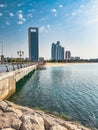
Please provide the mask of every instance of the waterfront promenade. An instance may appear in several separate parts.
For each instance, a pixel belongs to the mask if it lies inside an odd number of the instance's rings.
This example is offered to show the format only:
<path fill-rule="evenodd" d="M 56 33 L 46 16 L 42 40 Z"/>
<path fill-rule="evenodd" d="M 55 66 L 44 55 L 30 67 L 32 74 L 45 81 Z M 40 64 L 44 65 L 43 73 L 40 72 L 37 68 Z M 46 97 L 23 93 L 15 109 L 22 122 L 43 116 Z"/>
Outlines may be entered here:
<path fill-rule="evenodd" d="M 36 68 L 38 64 L 36 63 L 37 64 L 33 64 L 33 65 L 18 69 L 17 69 L 13 71 L 8 72 L 4 72 L 0 73 L 0 100 L 6 99 L 7 98 L 15 92 L 16 88 L 16 82 L 17 82 L 22 79 L 22 78 L 26 76 L 31 72 L 36 69 Z"/>

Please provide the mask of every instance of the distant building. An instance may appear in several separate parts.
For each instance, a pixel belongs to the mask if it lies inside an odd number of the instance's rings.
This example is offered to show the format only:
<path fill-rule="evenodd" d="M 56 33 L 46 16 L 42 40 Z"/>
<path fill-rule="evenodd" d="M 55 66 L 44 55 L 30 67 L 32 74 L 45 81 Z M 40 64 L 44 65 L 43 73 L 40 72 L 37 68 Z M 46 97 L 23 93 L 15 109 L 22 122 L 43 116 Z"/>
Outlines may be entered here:
<path fill-rule="evenodd" d="M 39 61 L 42 61 L 40 62 L 44 61 L 44 57 L 39 57 Z"/>
<path fill-rule="evenodd" d="M 70 60 L 71 58 L 71 52 L 70 51 L 66 51 L 65 54 L 65 58 L 66 60 Z"/>
<path fill-rule="evenodd" d="M 71 55 L 70 59 L 73 60 L 76 58 L 72 56 Z"/>
<path fill-rule="evenodd" d="M 61 52 L 60 48 L 61 50 L 60 41 L 57 41 L 56 46 L 56 60 L 60 60 L 60 52 L 61 54 L 60 50 Z"/>
<path fill-rule="evenodd" d="M 4 55 L 0 55 L 0 62 L 3 63 L 4 61 Z"/>
<path fill-rule="evenodd" d="M 54 60 L 56 59 L 56 44 L 54 43 L 52 43 L 51 52 L 51 59 Z"/>
<path fill-rule="evenodd" d="M 56 61 L 60 60 L 64 60 L 64 46 L 63 48 L 60 44 L 60 41 L 57 41 L 56 45 L 55 43 L 52 43 L 51 50 L 51 60 L 55 60 Z"/>
<path fill-rule="evenodd" d="M 39 53 L 39 41 L 38 32 L 38 28 L 31 27 L 28 29 L 28 33 L 29 47 L 29 60 L 32 61 L 38 61 Z"/>
<path fill-rule="evenodd" d="M 62 47 L 62 60 L 64 60 L 64 47 Z"/>
<path fill-rule="evenodd" d="M 76 60 L 80 60 L 80 57 L 77 56 L 76 55 L 74 59 Z"/>

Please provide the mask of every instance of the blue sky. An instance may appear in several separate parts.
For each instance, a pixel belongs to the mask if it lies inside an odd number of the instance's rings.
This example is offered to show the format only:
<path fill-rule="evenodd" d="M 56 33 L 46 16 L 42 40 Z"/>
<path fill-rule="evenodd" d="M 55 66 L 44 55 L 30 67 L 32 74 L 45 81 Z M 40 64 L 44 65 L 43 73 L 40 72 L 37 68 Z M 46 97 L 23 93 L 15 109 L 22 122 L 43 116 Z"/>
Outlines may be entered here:
<path fill-rule="evenodd" d="M 17 51 L 22 49 L 25 53 L 25 57 L 29 56 L 28 55 L 28 27 L 38 27 L 39 29 L 39 42 L 40 46 L 39 48 L 40 56 L 42 56 L 48 59 L 51 57 L 51 46 L 52 42 L 60 41 L 61 45 L 65 47 L 65 50 L 69 50 L 72 52 L 72 56 L 79 56 L 82 58 L 98 58 L 98 0 L 20 0 L 15 0 L 17 1 L 9 0 L 0 0 L 0 54 L 1 52 L 1 45 L 3 41 L 4 51 L 4 55 L 6 56 L 13 57 L 17 57 Z"/>

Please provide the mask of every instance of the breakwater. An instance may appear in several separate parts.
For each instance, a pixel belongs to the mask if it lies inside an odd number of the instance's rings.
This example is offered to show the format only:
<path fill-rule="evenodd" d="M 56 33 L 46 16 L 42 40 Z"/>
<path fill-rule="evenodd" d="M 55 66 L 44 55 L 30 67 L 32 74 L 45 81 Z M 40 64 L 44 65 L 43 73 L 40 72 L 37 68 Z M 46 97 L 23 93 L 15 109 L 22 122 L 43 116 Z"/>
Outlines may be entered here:
<path fill-rule="evenodd" d="M 14 71 L 2 73 L 0 73 L 0 101 L 4 99 L 6 99 L 15 92 L 16 88 L 16 83 L 31 72 L 36 69 L 37 65 L 38 64 L 30 66 L 24 68 L 18 69 Z"/>

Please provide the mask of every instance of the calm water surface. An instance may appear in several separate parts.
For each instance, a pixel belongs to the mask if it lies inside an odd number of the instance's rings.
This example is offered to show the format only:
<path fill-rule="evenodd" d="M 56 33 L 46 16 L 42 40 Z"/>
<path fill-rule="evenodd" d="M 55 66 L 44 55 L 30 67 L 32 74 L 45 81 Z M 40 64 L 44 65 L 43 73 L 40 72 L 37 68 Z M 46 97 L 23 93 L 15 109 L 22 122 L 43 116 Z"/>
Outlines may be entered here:
<path fill-rule="evenodd" d="M 69 115 L 71 116 L 73 120 L 81 122 L 84 125 L 91 127 L 96 127 L 98 130 L 98 64 L 94 63 L 95 64 L 72 64 L 66 65 L 63 67 L 51 67 L 41 71 L 35 71 L 31 78 L 23 85 L 21 89 L 14 94 L 9 100 L 13 101 L 16 103 L 27 106 L 32 107 L 37 107 L 57 113 L 62 114 Z"/>

